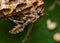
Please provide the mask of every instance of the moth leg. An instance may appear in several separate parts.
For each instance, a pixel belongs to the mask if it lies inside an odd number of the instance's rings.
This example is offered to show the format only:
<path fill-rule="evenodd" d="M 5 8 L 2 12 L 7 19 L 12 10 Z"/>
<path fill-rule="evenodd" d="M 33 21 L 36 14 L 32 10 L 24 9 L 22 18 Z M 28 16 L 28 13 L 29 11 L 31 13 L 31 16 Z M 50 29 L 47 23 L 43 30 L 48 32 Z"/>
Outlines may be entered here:
<path fill-rule="evenodd" d="M 29 27 L 28 31 L 27 32 L 22 41 L 23 43 L 26 42 L 31 32 L 33 26 L 33 22 Z"/>
<path fill-rule="evenodd" d="M 12 28 L 9 32 L 9 33 L 14 34 L 16 34 L 22 32 L 24 30 L 24 26 L 17 24 L 19 25 L 14 26 L 14 28 Z"/>
<path fill-rule="evenodd" d="M 22 23 L 23 23 L 23 21 L 13 20 L 15 19 L 7 18 L 17 24 Z"/>

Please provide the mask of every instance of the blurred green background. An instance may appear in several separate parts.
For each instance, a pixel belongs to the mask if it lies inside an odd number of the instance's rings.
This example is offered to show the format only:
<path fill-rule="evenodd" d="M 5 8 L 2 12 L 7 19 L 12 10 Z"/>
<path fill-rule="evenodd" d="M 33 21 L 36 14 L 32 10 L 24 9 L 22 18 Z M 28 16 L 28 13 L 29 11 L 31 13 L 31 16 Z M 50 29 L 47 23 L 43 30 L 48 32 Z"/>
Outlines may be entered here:
<path fill-rule="evenodd" d="M 35 22 L 31 33 L 27 41 L 25 42 L 27 43 L 57 43 L 55 42 L 54 42 L 53 37 L 53 36 L 56 32 L 60 32 L 60 5 L 56 4 L 55 8 L 53 10 L 49 11 L 48 8 L 56 1 L 54 0 L 44 0 L 45 5 L 44 3 L 45 12 L 44 13 L 49 15 L 45 15 L 41 18 Z M 0 43 L 23 43 L 21 41 L 24 36 L 25 35 L 28 28 L 28 25 L 23 32 L 18 34 L 14 35 L 8 33 L 11 28 L 13 28 L 14 25 L 16 25 L 12 22 L 8 20 L 3 20 L 5 21 L 0 21 Z M 57 22 L 58 25 L 56 29 L 52 31 L 48 30 L 46 26 L 46 23 L 47 19 L 51 19 L 53 21 Z"/>

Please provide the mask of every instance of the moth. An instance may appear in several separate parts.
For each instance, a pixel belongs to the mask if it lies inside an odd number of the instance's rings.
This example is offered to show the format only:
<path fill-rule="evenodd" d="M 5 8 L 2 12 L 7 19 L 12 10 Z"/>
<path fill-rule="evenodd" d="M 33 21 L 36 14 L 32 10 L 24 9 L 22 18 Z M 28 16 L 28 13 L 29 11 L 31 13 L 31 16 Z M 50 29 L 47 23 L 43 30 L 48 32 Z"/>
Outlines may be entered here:
<path fill-rule="evenodd" d="M 3 19 L 8 19 L 15 23 L 16 23 L 16 27 L 15 25 L 14 28 L 12 28 L 9 32 L 9 33 L 14 34 L 15 34 L 19 33 L 23 31 L 25 27 L 26 26 L 30 23 L 34 23 L 40 16 L 41 18 L 42 13 L 43 15 L 44 9 L 44 4 L 43 0 L 0 0 L 0 21 L 1 19 L 5 20 Z M 29 36 L 30 33 L 32 28 L 29 28 L 27 32 L 27 33 L 23 39 L 22 43 L 23 42 L 25 42 L 26 41 L 28 36 Z"/>

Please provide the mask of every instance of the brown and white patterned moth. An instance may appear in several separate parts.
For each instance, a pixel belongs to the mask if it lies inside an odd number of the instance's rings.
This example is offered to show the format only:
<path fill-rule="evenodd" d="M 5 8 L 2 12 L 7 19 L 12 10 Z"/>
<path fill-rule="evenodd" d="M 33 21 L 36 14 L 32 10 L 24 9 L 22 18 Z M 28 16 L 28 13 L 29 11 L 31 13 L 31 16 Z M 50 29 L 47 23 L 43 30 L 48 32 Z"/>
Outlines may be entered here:
<path fill-rule="evenodd" d="M 0 0 L 0 14 L 1 16 L 0 16 L 0 19 L 3 19 L 6 18 L 14 22 L 14 23 L 16 23 L 16 26 L 12 29 L 9 31 L 11 34 L 16 34 L 16 33 L 22 32 L 24 30 L 24 27 L 30 23 L 31 23 L 37 20 L 41 16 L 44 10 L 44 3 L 43 0 Z M 26 35 L 26 38 L 28 35 Z M 28 33 L 27 33 L 28 34 Z"/>

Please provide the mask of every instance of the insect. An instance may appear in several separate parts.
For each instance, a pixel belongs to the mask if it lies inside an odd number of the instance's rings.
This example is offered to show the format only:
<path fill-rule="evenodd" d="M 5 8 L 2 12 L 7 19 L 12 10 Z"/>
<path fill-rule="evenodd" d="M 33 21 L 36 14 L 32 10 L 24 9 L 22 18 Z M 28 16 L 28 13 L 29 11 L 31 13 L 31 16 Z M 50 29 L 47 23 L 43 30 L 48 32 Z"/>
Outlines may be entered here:
<path fill-rule="evenodd" d="M 9 32 L 9 33 L 14 34 L 16 34 L 23 31 L 26 25 L 30 24 L 28 23 L 33 23 L 35 21 L 42 15 L 44 10 L 44 5 L 43 7 L 44 3 L 43 0 L 0 0 L 0 19 L 4 19 L 2 20 L 7 19 L 8 19 L 15 23 L 16 23 L 16 27 L 15 25 L 14 28 L 12 28 Z M 32 29 L 28 29 L 27 33 L 24 39 L 23 40 L 24 43 L 25 41 L 29 35 L 29 34 L 31 30 Z"/>

